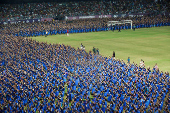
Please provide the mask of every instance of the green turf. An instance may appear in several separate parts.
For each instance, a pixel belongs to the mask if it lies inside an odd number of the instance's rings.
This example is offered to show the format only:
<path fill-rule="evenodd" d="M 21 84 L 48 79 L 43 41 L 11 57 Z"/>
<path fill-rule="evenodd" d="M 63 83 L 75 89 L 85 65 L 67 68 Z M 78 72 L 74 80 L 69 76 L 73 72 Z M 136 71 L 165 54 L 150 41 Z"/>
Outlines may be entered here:
<path fill-rule="evenodd" d="M 46 37 L 45 36 L 33 37 L 33 39 L 50 43 L 58 43 L 63 44 L 70 45 L 74 47 L 79 47 L 82 42 L 87 51 L 92 50 L 93 46 L 97 48 L 99 48 L 100 54 L 104 56 L 112 56 L 112 52 L 115 51 L 116 55 L 116 58 L 123 59 L 125 62 L 129 56 L 131 61 L 136 63 L 139 64 L 141 58 L 142 59 L 146 62 L 145 63 L 146 67 L 149 66 L 152 68 L 155 64 L 156 62 L 161 71 L 170 71 L 170 26 L 166 27 L 146 28 L 138 29 L 135 30 L 137 31 L 129 30 L 123 30 L 120 32 L 117 31 L 113 32 L 114 31 L 96 32 L 84 33 L 70 34 L 70 36 L 67 36 L 63 34 L 61 35 L 54 35 Z"/>

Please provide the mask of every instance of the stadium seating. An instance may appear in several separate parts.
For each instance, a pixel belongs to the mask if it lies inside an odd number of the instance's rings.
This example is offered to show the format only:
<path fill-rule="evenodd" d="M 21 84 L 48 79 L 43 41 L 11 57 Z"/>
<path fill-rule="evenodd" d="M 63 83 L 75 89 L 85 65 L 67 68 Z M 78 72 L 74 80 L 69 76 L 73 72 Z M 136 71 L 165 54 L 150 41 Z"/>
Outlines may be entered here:
<path fill-rule="evenodd" d="M 82 2 L 84 1 L 77 2 L 57 3 L 58 2 L 46 3 L 37 3 L 17 4 L 2 4 L 0 8 L 1 11 L 0 12 L 1 17 L 0 18 L 1 21 L 10 20 L 14 20 L 18 19 L 20 20 L 24 19 L 48 17 L 54 18 L 56 15 L 73 16 L 97 15 L 106 14 L 124 14 L 129 13 L 127 14 L 133 13 L 137 13 L 141 12 L 146 13 L 157 13 L 157 14 L 163 11 L 165 12 L 169 12 L 168 6 L 169 8 L 168 0 L 165 0 L 159 3 L 156 3 L 155 0 L 147 0 L 149 1 L 143 0 L 138 1 L 128 0 L 115 0 L 111 2 L 111 1 L 106 0 L 104 1 L 92 1 Z"/>

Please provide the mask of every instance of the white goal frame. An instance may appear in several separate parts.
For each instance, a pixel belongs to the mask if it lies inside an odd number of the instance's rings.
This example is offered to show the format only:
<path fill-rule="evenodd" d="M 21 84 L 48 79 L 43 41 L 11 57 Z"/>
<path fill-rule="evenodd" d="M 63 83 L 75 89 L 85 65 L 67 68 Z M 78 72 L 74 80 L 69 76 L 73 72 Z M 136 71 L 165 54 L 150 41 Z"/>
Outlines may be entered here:
<path fill-rule="evenodd" d="M 131 30 L 132 28 L 132 20 L 123 20 L 121 21 L 108 21 L 107 25 L 110 26 L 110 25 L 114 25 L 119 24 L 117 25 L 122 24 L 130 23 L 131 25 Z"/>

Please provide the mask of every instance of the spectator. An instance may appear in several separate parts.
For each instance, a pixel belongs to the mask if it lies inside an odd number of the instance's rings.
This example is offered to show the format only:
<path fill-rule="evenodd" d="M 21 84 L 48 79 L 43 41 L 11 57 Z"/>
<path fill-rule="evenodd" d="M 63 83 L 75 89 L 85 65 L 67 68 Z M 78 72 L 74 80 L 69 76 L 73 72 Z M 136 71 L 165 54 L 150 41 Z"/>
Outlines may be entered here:
<path fill-rule="evenodd" d="M 154 0 L 147 1 L 143 0 L 139 1 L 125 0 L 127 1 L 121 0 L 114 0 L 113 2 L 109 1 L 106 0 L 101 2 L 97 1 L 83 2 L 85 1 L 75 2 L 59 3 L 55 2 L 41 3 L 37 3 L 17 4 L 2 4 L 0 8 L 1 8 L 1 13 L 0 11 L 1 17 L 1 21 L 14 20 L 19 20 L 37 18 L 52 18 L 56 16 L 57 13 L 57 15 L 66 16 L 80 16 L 95 15 L 99 15 L 106 14 L 104 15 L 120 13 L 124 14 L 131 13 L 136 13 L 143 12 L 157 14 L 164 11 L 165 12 L 169 12 L 169 2 L 166 0 L 165 1 L 160 3 L 154 2 Z"/>

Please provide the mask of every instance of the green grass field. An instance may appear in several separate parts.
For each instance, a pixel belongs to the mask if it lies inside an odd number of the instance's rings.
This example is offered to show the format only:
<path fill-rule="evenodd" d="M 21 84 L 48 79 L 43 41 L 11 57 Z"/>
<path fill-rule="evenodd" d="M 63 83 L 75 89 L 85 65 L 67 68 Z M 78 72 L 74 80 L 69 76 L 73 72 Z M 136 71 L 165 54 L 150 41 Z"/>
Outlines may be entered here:
<path fill-rule="evenodd" d="M 168 27 L 164 27 L 148 28 L 136 29 L 136 31 L 130 30 L 123 30 L 120 32 L 117 31 L 113 32 L 114 31 L 96 32 L 84 33 L 70 34 L 70 36 L 67 36 L 63 34 L 61 35 L 51 35 L 47 37 L 43 36 L 35 37 L 32 38 L 41 41 L 51 43 L 58 43 L 63 44 L 70 45 L 74 47 L 79 47 L 82 42 L 85 47 L 86 51 L 92 50 L 93 46 L 97 48 L 99 48 L 100 54 L 104 56 L 112 56 L 114 50 L 116 54 L 116 58 L 123 59 L 125 62 L 129 56 L 132 64 L 133 61 L 138 64 L 142 58 L 145 62 L 146 67 L 148 66 L 152 67 L 157 63 L 161 71 L 170 71 L 170 26 L 166 26 Z"/>

